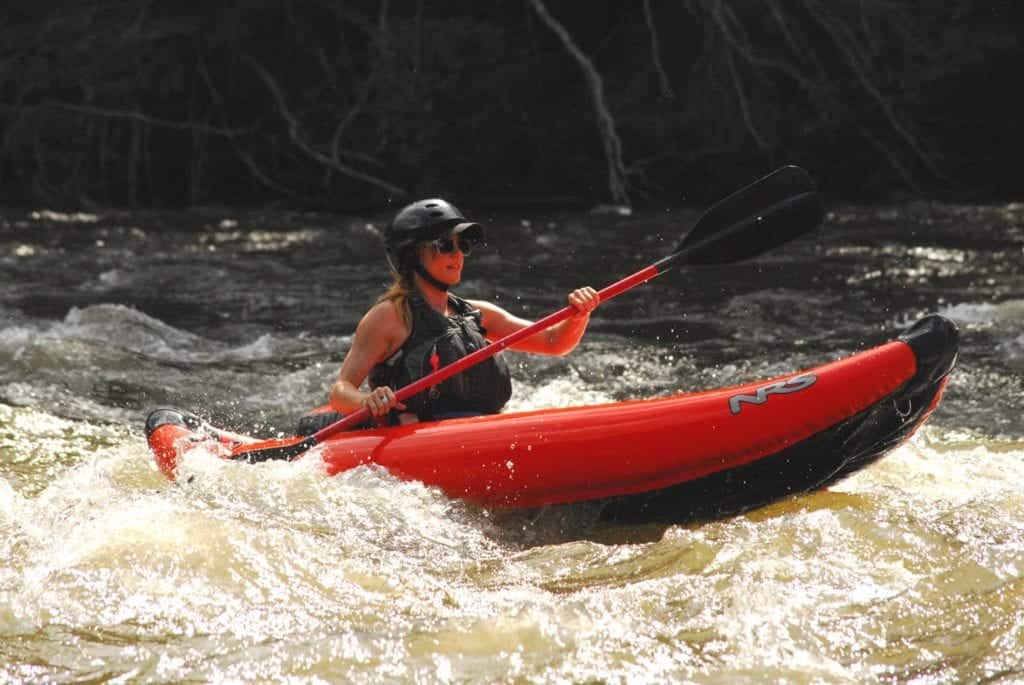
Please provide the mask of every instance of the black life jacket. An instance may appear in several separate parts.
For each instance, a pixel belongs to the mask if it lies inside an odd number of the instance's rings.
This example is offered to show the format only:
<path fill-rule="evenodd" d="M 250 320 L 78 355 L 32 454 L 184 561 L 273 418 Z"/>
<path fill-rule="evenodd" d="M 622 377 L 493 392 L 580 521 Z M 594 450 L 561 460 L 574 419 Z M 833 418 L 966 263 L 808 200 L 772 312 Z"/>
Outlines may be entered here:
<path fill-rule="evenodd" d="M 487 345 L 486 332 L 481 323 L 482 313 L 467 302 L 449 293 L 448 308 L 452 315 L 446 317 L 429 306 L 418 293 L 412 293 L 408 300 L 412 316 L 411 334 L 400 349 L 387 360 L 371 369 L 369 380 L 371 387 L 388 386 L 397 390 Z M 445 414 L 455 412 L 497 414 L 510 398 L 512 389 L 510 370 L 499 353 L 406 400 L 407 411 L 414 412 L 420 420 L 432 420 Z"/>

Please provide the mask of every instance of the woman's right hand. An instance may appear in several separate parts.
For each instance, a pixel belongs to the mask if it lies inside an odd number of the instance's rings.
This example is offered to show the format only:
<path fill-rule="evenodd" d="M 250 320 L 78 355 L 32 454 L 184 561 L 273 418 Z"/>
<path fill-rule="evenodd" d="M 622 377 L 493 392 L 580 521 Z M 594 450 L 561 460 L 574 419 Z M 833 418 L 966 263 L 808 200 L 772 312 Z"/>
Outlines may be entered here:
<path fill-rule="evenodd" d="M 406 410 L 406 405 L 398 401 L 392 389 L 386 386 L 382 386 L 373 389 L 365 395 L 361 402 L 362 406 L 369 410 L 370 413 L 374 418 L 384 416 L 389 413 L 391 409 L 395 408 L 399 410 Z"/>

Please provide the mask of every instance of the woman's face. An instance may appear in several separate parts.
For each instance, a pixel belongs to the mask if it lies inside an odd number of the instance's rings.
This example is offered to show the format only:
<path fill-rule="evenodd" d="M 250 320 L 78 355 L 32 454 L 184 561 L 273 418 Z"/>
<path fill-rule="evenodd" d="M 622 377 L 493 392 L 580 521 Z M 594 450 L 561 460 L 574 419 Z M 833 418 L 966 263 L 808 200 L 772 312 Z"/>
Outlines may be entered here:
<path fill-rule="evenodd" d="M 441 282 L 451 286 L 457 285 L 460 281 L 465 257 L 463 250 L 466 246 L 460 236 L 448 235 L 433 241 L 421 243 L 417 246 L 417 253 L 420 261 L 427 273 Z"/>

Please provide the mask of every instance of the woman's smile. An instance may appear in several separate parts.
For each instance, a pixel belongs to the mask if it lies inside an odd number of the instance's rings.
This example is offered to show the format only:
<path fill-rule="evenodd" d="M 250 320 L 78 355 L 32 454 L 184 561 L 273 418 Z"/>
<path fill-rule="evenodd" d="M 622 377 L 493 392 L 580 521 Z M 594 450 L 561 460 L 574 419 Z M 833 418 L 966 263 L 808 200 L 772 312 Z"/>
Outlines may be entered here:
<path fill-rule="evenodd" d="M 463 263 L 461 259 L 449 264 L 444 267 L 445 272 L 449 274 L 454 278 L 456 283 L 461 279 L 461 274 L 463 267 Z"/>

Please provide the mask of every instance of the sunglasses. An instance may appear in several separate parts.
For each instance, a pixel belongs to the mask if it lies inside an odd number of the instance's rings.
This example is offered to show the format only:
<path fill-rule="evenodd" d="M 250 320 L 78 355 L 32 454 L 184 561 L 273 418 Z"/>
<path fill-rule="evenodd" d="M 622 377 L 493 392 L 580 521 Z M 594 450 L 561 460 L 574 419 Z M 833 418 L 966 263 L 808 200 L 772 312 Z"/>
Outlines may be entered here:
<path fill-rule="evenodd" d="M 473 247 L 477 244 L 476 241 L 471 241 L 458 236 L 454 238 L 442 238 L 431 241 L 431 243 L 437 253 L 442 254 L 452 254 L 458 249 L 464 256 L 469 256 L 472 252 Z"/>

